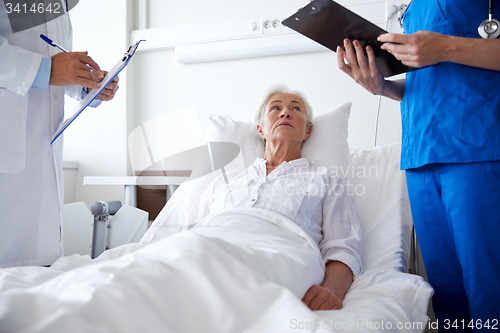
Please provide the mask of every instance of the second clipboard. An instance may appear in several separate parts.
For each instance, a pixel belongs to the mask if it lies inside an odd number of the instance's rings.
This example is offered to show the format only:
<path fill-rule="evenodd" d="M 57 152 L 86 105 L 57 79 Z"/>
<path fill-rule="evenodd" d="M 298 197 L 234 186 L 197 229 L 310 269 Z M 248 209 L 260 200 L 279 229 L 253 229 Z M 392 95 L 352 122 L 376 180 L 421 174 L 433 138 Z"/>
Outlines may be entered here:
<path fill-rule="evenodd" d="M 313 0 L 281 23 L 330 49 L 336 52 L 337 46 L 343 47 L 343 41 L 347 38 L 351 40 L 358 40 L 363 48 L 370 45 L 374 51 L 377 66 L 384 77 L 387 77 L 407 72 L 414 69 L 403 64 L 387 51 L 380 49 L 382 43 L 377 41 L 377 37 L 382 34 L 386 33 L 386 31 L 369 21 L 356 14 L 332 0 Z"/>

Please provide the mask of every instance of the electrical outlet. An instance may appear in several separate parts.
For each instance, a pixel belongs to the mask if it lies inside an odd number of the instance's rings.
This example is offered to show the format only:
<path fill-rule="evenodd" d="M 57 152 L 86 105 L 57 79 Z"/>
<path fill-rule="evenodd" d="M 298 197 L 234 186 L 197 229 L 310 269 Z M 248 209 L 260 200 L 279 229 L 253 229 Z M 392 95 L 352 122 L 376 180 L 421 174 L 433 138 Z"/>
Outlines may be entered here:
<path fill-rule="evenodd" d="M 263 17 L 262 20 L 262 31 L 264 34 L 273 33 L 280 33 L 281 31 L 281 20 L 274 17 L 268 16 L 270 17 Z"/>

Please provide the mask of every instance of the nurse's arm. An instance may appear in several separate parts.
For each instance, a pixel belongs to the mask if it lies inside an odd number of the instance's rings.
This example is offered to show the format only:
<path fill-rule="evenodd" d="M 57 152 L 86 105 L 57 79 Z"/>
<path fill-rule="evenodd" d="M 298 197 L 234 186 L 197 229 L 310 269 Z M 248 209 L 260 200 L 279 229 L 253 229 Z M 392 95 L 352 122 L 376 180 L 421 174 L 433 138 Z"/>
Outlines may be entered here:
<path fill-rule="evenodd" d="M 100 85 L 96 80 L 89 66 L 96 70 L 100 69 L 97 63 L 94 62 L 87 54 L 87 52 L 70 52 L 68 53 L 59 53 L 51 57 L 52 59 L 51 71 L 49 85 L 60 86 L 65 86 L 78 85 L 92 89 L 96 89 L 100 87 Z"/>
<path fill-rule="evenodd" d="M 426 31 L 419 31 L 416 33 L 408 35 L 390 33 L 379 36 L 379 41 L 384 43 L 381 48 L 386 50 L 391 53 L 404 64 L 413 67 L 419 68 L 436 64 L 442 62 L 451 62 L 479 68 L 500 71 L 500 39 L 496 38 L 494 39 L 472 38 L 450 36 L 438 33 Z"/>

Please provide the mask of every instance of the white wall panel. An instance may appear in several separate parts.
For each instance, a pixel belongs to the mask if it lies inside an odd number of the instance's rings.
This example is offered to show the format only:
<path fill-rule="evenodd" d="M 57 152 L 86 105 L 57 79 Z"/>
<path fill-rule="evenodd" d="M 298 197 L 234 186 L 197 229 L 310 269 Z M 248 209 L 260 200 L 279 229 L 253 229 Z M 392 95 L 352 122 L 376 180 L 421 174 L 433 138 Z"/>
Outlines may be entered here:
<path fill-rule="evenodd" d="M 120 77 L 120 89 L 116 98 L 95 110 L 88 109 L 72 124 L 66 133 L 64 159 L 79 162 L 77 174 L 75 200 L 84 200 L 89 206 L 94 200 L 123 199 L 123 190 L 122 186 L 83 186 L 83 176 L 122 176 L 131 173 L 127 141 L 129 133 L 146 122 L 170 111 L 193 105 L 197 107 L 202 128 L 206 129 L 209 113 L 227 114 L 238 120 L 253 121 L 255 111 L 267 89 L 274 84 L 283 83 L 306 94 L 317 115 L 338 104 L 353 101 L 349 140 L 352 147 L 372 147 L 374 127 L 378 97 L 370 95 L 337 69 L 335 53 L 328 51 L 193 64 L 180 64 L 176 61 L 174 48 L 139 52 Z M 198 25 L 285 13 L 292 13 L 307 2 L 303 0 L 216 0 L 212 1 L 198 0 L 140 0 L 148 15 L 141 21 L 138 16 L 138 0 L 88 0 L 80 2 L 71 13 L 75 35 L 74 49 L 89 51 L 91 56 L 104 68 L 110 68 L 129 43 L 129 31 L 140 29 L 138 24 L 149 28 L 178 27 L 184 25 Z M 381 108 L 378 144 L 400 141 L 400 127 L 399 104 L 383 98 Z M 344 0 L 342 4 L 352 6 L 367 3 L 376 3 L 381 9 L 380 1 Z M 398 27 L 393 22 L 390 27 Z M 396 3 L 391 0 L 385 4 Z"/>
<path fill-rule="evenodd" d="M 207 126 L 207 117 L 210 113 L 227 114 L 237 120 L 252 121 L 256 109 L 267 89 L 274 84 L 283 83 L 306 94 L 317 115 L 340 103 L 348 101 L 354 102 L 351 116 L 349 141 L 352 147 L 371 147 L 373 142 L 374 129 L 378 97 L 372 95 L 357 85 L 337 68 L 335 54 L 329 51 L 210 62 L 193 64 L 180 64 L 176 62 L 174 52 L 170 50 L 140 52 L 137 68 L 141 69 L 140 87 L 137 92 L 139 102 L 135 106 L 141 110 L 136 118 L 136 127 L 141 122 L 152 118 L 161 113 L 194 104 L 198 109 L 203 128 Z M 243 19 L 255 16 L 262 16 L 271 13 L 293 12 L 306 1 L 275 0 L 255 1 L 234 1 L 219 0 L 210 2 L 190 0 L 181 2 L 173 1 L 150 0 L 148 4 L 149 12 L 148 22 L 152 28 L 169 27 L 179 28 L 187 24 L 210 26 L 213 22 Z M 401 132 L 400 126 L 399 103 L 383 98 L 381 107 L 378 144 L 400 141 Z M 379 1 L 342 1 L 343 4 L 353 7 L 379 21 L 385 14 L 386 3 Z M 165 87 L 161 95 L 158 91 L 158 87 Z M 151 81 L 147 83 L 141 81 L 145 79 Z"/>
<path fill-rule="evenodd" d="M 79 162 L 76 172 L 75 192 L 72 197 L 76 201 L 83 201 L 89 206 L 93 201 L 102 200 L 123 200 L 123 186 L 83 186 L 83 176 L 93 176 L 126 175 L 127 158 L 126 151 L 126 118 L 126 103 L 127 77 L 125 71 L 120 74 L 120 88 L 115 98 L 109 102 L 103 102 L 99 108 L 88 108 L 64 131 L 64 160 Z M 125 51 L 128 43 L 126 1 L 122 0 L 86 0 L 81 2 L 70 12 L 73 28 L 73 50 L 78 51 L 88 51 L 90 56 L 98 63 L 103 70 L 109 70 L 119 59 Z M 66 97 L 66 110 L 70 112 L 77 103 Z M 72 190 L 68 185 L 67 190 Z"/>

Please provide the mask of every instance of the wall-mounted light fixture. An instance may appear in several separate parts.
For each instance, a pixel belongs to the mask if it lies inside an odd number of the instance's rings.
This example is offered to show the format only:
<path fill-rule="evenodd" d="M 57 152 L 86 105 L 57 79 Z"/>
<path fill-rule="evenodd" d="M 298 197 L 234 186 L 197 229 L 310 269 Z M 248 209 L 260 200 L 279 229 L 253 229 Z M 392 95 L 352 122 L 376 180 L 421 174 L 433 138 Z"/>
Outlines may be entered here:
<path fill-rule="evenodd" d="M 177 61 L 184 64 L 204 62 L 257 57 L 278 55 L 328 50 L 325 47 L 301 35 L 296 34 L 272 35 L 268 35 L 257 38 L 250 38 L 225 41 L 178 46 L 175 49 Z"/>

